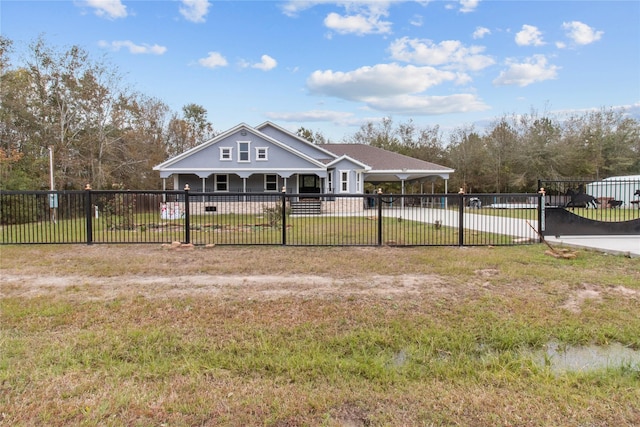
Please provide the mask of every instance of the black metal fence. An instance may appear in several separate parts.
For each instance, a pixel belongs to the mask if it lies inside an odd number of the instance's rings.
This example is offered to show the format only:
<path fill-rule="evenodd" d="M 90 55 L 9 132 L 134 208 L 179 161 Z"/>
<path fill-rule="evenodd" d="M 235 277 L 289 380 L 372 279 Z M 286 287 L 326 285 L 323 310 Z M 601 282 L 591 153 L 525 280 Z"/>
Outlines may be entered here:
<path fill-rule="evenodd" d="M 597 221 L 612 222 L 621 222 L 633 220 L 640 218 L 640 179 L 622 178 L 610 178 L 597 181 L 575 180 L 539 180 L 539 188 L 544 188 L 545 194 L 545 206 L 565 208 L 570 211 Z"/>
<path fill-rule="evenodd" d="M 0 244 L 62 244 L 151 243 L 160 244 L 176 242 L 208 245 L 385 246 L 445 246 L 512 245 L 538 242 L 541 198 L 539 194 L 420 194 L 416 195 L 370 194 L 360 195 L 265 193 L 197 193 L 188 191 L 34 191 L 28 192 L 0 191 Z"/>
<path fill-rule="evenodd" d="M 544 216 L 545 220 L 541 226 L 542 234 L 546 236 L 593 235 L 605 236 L 620 235 L 640 235 L 640 176 L 636 177 L 616 177 L 597 181 L 575 180 L 551 180 L 539 181 L 540 188 L 544 188 L 545 195 L 544 202 Z"/>

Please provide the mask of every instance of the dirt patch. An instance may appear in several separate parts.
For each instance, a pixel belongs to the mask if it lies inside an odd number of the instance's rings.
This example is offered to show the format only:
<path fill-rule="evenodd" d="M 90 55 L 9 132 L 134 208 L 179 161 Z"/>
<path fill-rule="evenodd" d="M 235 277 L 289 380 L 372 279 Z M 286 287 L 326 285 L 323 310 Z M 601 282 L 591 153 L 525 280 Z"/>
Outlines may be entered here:
<path fill-rule="evenodd" d="M 582 306 L 588 301 L 601 302 L 604 294 L 611 294 L 613 293 L 621 295 L 626 298 L 638 298 L 640 295 L 639 291 L 622 286 L 618 286 L 614 288 L 606 288 L 601 286 L 589 284 L 583 284 L 583 287 L 571 293 L 565 303 L 561 308 L 565 309 L 574 313 L 578 313 L 582 311 Z"/>
<path fill-rule="evenodd" d="M 195 275 L 175 277 L 157 276 L 98 277 L 82 276 L 43 276 L 6 274 L 0 277 L 0 297 L 33 297 L 59 295 L 72 298 L 95 300 L 106 300 L 124 296 L 141 296 L 147 298 L 158 298 L 195 297 L 202 296 L 241 299 L 276 299 L 286 297 L 311 298 L 321 298 L 348 297 L 365 295 L 374 296 L 407 296 L 428 293 L 440 294 L 449 292 L 442 278 L 434 275 L 409 275 L 391 276 L 375 275 L 347 279 L 310 275 L 302 275 L 291 277 L 272 275 Z"/>
<path fill-rule="evenodd" d="M 571 294 L 565 304 L 561 308 L 565 309 L 574 313 L 578 313 L 582 311 L 582 306 L 586 301 L 590 300 L 601 301 L 601 292 L 600 288 L 589 284 L 585 284 L 582 289 L 577 290 Z"/>

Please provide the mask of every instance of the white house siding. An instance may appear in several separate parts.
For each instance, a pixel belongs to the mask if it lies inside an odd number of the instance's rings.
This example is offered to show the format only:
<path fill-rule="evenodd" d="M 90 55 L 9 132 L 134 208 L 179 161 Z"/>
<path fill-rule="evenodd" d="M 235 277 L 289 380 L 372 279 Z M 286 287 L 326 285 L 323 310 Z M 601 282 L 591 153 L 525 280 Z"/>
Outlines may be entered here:
<path fill-rule="evenodd" d="M 600 200 L 611 199 L 623 201 L 622 207 L 629 207 L 633 204 L 629 202 L 636 200 L 640 200 L 640 197 L 634 195 L 635 191 L 640 189 L 640 175 L 634 175 L 632 176 L 611 177 L 600 181 L 590 183 L 585 186 L 585 193 L 586 193 Z"/>

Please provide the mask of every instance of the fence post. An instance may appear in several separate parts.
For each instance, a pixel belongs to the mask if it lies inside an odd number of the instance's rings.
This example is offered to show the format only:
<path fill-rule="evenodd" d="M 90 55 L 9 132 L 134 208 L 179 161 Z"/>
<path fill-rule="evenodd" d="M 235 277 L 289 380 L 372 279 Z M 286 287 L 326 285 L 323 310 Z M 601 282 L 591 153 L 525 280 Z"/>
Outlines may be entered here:
<path fill-rule="evenodd" d="M 184 199 L 185 207 L 184 211 L 185 219 L 185 244 L 190 244 L 190 210 L 189 191 L 190 189 L 189 184 L 185 184 L 184 191 L 185 194 Z"/>
<path fill-rule="evenodd" d="M 380 187 L 377 191 L 377 198 L 376 198 L 378 209 L 378 228 L 377 232 L 378 236 L 378 243 L 377 241 L 378 246 L 381 246 L 383 241 L 382 236 L 383 230 L 382 219 L 383 221 L 382 210 L 382 190 Z"/>
<path fill-rule="evenodd" d="M 538 192 L 539 197 L 538 198 L 538 229 L 539 243 L 543 243 L 543 233 L 545 229 L 545 206 L 546 202 L 545 193 L 546 195 L 545 189 L 541 185 L 541 183 L 539 179 L 538 184 L 539 191 Z"/>
<path fill-rule="evenodd" d="M 84 198 L 85 206 L 86 228 L 86 237 L 87 245 L 91 245 L 93 243 L 92 230 L 92 224 L 93 212 L 91 200 L 92 196 L 91 188 L 90 184 L 86 184 L 85 187 Z"/>
<path fill-rule="evenodd" d="M 287 228 L 286 219 L 286 186 L 283 186 L 282 189 L 281 194 L 282 194 L 281 198 L 282 216 L 282 245 L 285 246 L 286 244 L 286 226 Z"/>
<path fill-rule="evenodd" d="M 459 219 L 458 224 L 459 228 L 458 239 L 458 245 L 463 247 L 464 243 L 464 191 L 461 187 L 458 193 L 459 195 Z"/>

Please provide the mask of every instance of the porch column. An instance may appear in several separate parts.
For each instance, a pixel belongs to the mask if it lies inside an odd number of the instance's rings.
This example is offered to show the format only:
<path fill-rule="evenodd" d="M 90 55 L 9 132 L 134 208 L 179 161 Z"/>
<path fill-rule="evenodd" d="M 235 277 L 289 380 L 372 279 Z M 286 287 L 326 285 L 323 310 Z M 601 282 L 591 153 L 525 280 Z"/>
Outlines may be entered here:
<path fill-rule="evenodd" d="M 246 193 L 247 189 L 246 186 L 247 178 L 245 177 L 242 178 L 243 186 L 243 193 Z M 243 195 L 243 201 L 246 202 L 246 195 L 247 194 Z"/>
<path fill-rule="evenodd" d="M 287 186 L 288 177 L 289 179 L 293 174 L 293 172 L 279 172 L 278 175 L 283 178 L 283 184 L 286 189 Z M 294 193 L 298 191 L 293 191 Z"/>
<path fill-rule="evenodd" d="M 246 193 L 247 191 L 247 180 L 252 174 L 252 172 L 241 171 L 243 172 L 238 172 L 237 174 L 242 180 L 242 186 L 243 184 L 242 193 Z M 247 198 L 246 194 L 241 198 L 246 202 Z"/>

